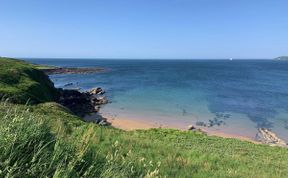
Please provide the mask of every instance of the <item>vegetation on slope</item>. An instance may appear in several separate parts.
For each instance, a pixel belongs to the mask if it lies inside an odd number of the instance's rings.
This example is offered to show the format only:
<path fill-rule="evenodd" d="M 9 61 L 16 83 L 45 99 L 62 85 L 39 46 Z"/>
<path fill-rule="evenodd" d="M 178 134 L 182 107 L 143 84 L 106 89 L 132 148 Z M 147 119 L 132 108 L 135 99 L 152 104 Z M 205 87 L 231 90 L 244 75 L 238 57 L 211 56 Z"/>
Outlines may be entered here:
<path fill-rule="evenodd" d="M 35 107 L 19 106 L 1 102 L 0 139 L 0 177 L 148 177 L 152 175 L 156 175 L 158 170 L 158 166 L 152 166 L 142 169 L 137 169 L 138 163 L 129 158 L 131 153 L 123 151 L 116 141 L 110 144 L 107 151 L 104 155 L 97 147 L 98 140 L 93 140 L 95 134 L 92 125 L 78 125 L 80 120 L 74 116 L 67 113 L 60 107 L 52 103 Z M 54 108 L 54 113 L 48 118 L 53 120 L 47 120 L 46 113 L 41 112 L 44 107 Z M 68 123 L 66 119 L 72 118 L 76 120 Z M 60 116 L 58 121 L 52 119 Z M 33 112 L 29 112 L 30 108 L 32 110 L 37 109 Z M 57 113 L 61 115 L 53 115 Z M 73 127 L 73 130 L 69 130 Z"/>
<path fill-rule="evenodd" d="M 29 64 L 23 61 L 7 58 L 0 58 L 0 97 L 9 97 L 12 102 L 19 103 L 25 103 L 28 101 L 31 103 L 36 103 L 52 101 L 56 100 L 57 94 L 57 89 L 55 89 L 53 84 L 50 80 L 48 76 L 41 71 L 37 69 L 35 65 Z"/>
<path fill-rule="evenodd" d="M 207 136 L 201 133 L 188 131 L 181 131 L 170 129 L 154 129 L 128 132 L 109 127 L 103 127 L 90 123 L 83 122 L 80 118 L 72 114 L 64 107 L 53 102 L 46 102 L 35 105 L 25 105 L 0 102 L 0 177 L 165 177 L 271 177 L 288 177 L 288 150 L 284 148 L 259 145 L 234 139 L 229 139 Z"/>

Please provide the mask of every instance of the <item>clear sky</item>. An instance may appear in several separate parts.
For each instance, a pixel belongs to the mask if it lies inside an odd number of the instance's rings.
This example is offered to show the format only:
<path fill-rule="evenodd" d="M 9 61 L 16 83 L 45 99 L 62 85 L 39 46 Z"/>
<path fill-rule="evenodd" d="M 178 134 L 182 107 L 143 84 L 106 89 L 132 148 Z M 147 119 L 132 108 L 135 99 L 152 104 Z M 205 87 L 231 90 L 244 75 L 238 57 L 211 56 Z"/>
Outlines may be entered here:
<path fill-rule="evenodd" d="M 272 58 L 282 55 L 288 55 L 288 0 L 0 0 L 0 56 L 21 57 L 42 57 L 107 58 L 235 58 Z"/>

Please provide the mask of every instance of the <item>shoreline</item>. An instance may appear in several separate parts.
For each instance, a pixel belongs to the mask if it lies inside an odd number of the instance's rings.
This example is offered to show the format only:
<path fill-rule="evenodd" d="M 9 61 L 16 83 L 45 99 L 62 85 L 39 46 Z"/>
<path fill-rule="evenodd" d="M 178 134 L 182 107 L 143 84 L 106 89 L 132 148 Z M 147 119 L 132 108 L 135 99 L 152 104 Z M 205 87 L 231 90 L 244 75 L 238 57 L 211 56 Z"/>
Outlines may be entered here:
<path fill-rule="evenodd" d="M 111 125 L 112 127 L 121 129 L 126 131 L 139 130 L 146 130 L 154 128 L 161 128 L 174 129 L 182 131 L 197 131 L 202 132 L 208 136 L 216 136 L 224 138 L 231 138 L 240 140 L 245 141 L 256 144 L 267 144 L 281 146 L 287 146 L 286 142 L 279 138 L 278 138 L 276 134 L 265 128 L 259 128 L 262 136 L 265 140 L 261 140 L 250 138 L 252 137 L 237 134 L 229 133 L 223 131 L 215 130 L 211 130 L 207 128 L 202 126 L 198 126 L 190 125 L 186 128 L 182 127 L 178 127 L 169 123 L 165 124 L 153 121 L 149 121 L 142 119 L 137 116 L 133 118 L 126 118 L 113 117 L 98 112 L 100 111 L 101 105 L 107 104 L 108 100 L 104 96 L 100 96 L 106 92 L 99 87 L 98 88 L 94 88 L 90 91 L 82 92 L 75 90 L 69 90 L 61 89 L 65 92 L 70 92 L 68 95 L 69 101 L 70 104 L 71 96 L 73 101 L 75 100 L 77 104 L 78 101 L 87 100 L 90 106 L 89 111 L 84 114 L 82 118 L 86 121 L 92 121 L 104 126 Z M 106 69 L 96 67 L 90 68 L 66 68 L 57 67 L 53 68 L 49 68 L 39 69 L 48 75 L 59 74 L 83 74 L 104 72 Z M 69 105 L 59 102 L 63 105 L 67 107 L 76 114 L 75 108 L 68 107 Z M 66 101 L 68 99 L 63 97 L 64 95 L 62 97 L 63 101 Z M 84 98 L 78 96 L 79 94 L 85 96 Z M 71 92 L 77 92 L 77 94 L 71 94 Z M 96 113 L 96 117 L 91 113 Z M 74 105 L 79 107 L 79 104 Z M 89 117 L 86 117 L 88 113 Z M 66 85 L 70 85 L 70 83 Z"/>
<path fill-rule="evenodd" d="M 137 119 L 120 118 L 116 117 L 112 118 L 108 116 L 100 114 L 105 118 L 106 118 L 109 123 L 111 123 L 111 126 L 115 128 L 121 129 L 126 131 L 141 130 L 146 130 L 155 128 L 159 128 L 176 129 L 182 131 L 189 131 L 191 130 L 180 128 L 174 127 L 171 125 L 166 124 L 166 125 L 156 122 L 153 122 L 145 121 L 142 119 Z M 226 133 L 225 132 L 217 131 L 212 131 L 202 127 L 196 127 L 196 129 L 200 129 L 203 132 L 209 136 L 216 136 L 224 138 L 231 138 L 250 142 L 256 144 L 263 144 L 262 142 L 254 140 L 251 138 L 239 135 Z"/>

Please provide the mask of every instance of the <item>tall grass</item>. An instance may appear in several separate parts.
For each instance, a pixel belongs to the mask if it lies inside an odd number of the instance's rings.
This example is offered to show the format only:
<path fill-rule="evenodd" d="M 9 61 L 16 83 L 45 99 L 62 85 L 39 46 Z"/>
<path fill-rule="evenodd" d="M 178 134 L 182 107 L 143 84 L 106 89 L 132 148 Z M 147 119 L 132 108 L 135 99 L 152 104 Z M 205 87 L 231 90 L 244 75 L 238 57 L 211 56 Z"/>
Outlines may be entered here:
<path fill-rule="evenodd" d="M 19 107 L 15 106 L 11 107 L 6 103 L 1 102 L 0 104 L 7 108 L 1 115 L 0 122 L 0 177 L 159 177 L 159 165 L 153 165 L 150 161 L 150 164 L 142 160 L 145 158 L 134 158 L 130 156 L 130 152 L 123 151 L 122 146 L 117 142 L 111 145 L 111 151 L 104 155 L 99 152 L 92 147 L 87 140 L 89 140 L 89 135 L 83 140 L 72 141 L 66 140 L 57 134 L 51 132 L 49 127 L 45 122 L 43 118 L 29 112 L 29 109 L 23 110 Z M 61 128 L 58 129 L 60 133 Z"/>

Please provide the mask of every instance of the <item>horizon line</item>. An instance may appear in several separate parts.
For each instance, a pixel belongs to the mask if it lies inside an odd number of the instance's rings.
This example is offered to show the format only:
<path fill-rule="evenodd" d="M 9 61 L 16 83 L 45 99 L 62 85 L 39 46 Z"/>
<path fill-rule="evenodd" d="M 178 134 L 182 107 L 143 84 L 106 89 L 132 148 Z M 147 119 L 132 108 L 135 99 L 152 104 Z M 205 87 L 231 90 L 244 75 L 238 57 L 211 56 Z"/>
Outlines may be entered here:
<path fill-rule="evenodd" d="M 126 58 L 118 57 L 120 58 L 111 57 L 113 58 L 103 57 L 105 58 L 97 57 L 9 57 L 11 58 L 28 59 L 79 59 L 96 60 L 231 60 L 229 59 L 238 60 L 267 60 L 276 59 L 274 58 Z M 1 57 L 7 57 L 5 56 L 0 56 Z"/>

